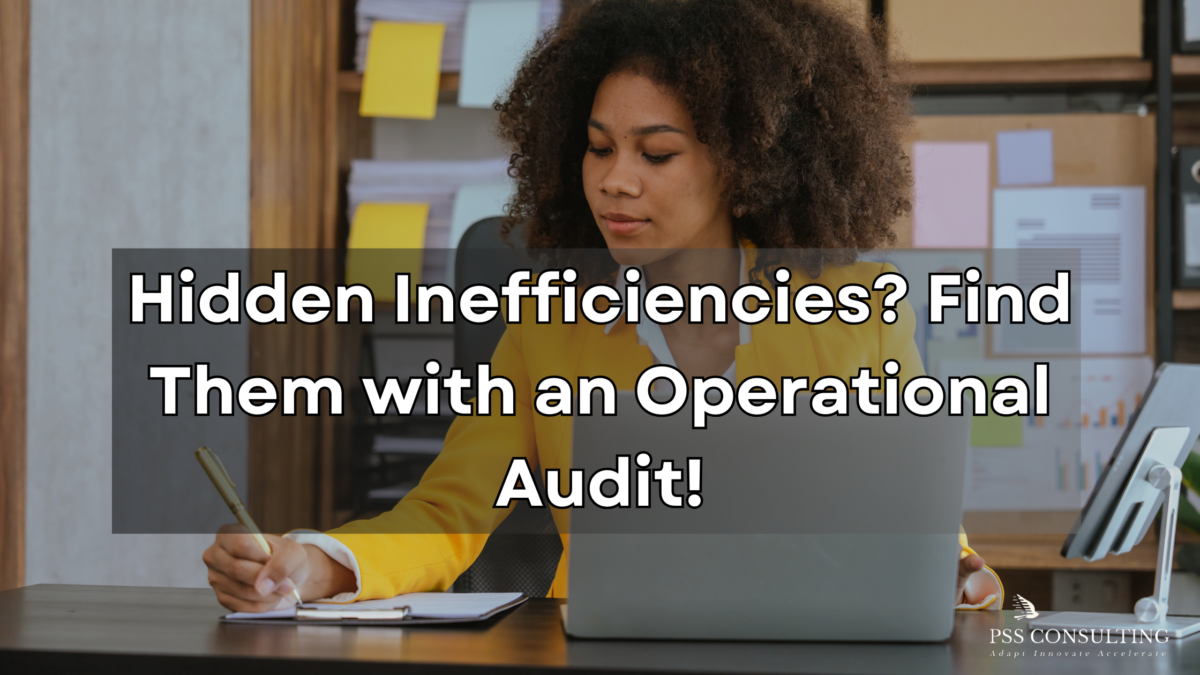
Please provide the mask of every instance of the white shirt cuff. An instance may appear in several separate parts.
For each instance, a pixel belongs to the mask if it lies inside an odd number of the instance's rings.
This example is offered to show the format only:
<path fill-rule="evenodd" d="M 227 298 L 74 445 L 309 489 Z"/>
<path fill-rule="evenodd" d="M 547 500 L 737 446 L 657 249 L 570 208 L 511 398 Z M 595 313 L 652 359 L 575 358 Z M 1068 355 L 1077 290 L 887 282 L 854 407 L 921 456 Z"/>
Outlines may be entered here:
<path fill-rule="evenodd" d="M 303 545 L 312 545 L 319 549 L 336 562 L 351 570 L 354 574 L 356 583 L 356 591 L 339 593 L 331 598 L 316 600 L 322 602 L 345 603 L 353 602 L 359 595 L 362 589 L 361 575 L 358 563 L 352 551 L 341 542 L 326 534 L 313 530 L 305 530 L 301 529 L 290 532 L 283 537 Z"/>

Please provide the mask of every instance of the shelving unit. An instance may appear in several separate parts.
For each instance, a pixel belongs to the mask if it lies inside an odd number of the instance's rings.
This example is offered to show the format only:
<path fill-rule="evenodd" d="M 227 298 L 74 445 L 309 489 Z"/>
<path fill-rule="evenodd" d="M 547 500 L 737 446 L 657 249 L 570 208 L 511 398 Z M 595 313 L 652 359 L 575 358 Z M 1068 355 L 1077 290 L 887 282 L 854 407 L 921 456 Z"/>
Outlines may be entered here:
<path fill-rule="evenodd" d="M 353 93 L 361 93 L 363 78 L 362 74 L 355 71 L 340 71 L 337 75 L 337 87 L 340 92 Z M 442 72 L 439 79 L 439 101 L 448 94 L 456 95 L 460 81 L 460 74 L 456 72 Z"/>
<path fill-rule="evenodd" d="M 1177 82 L 1186 83 L 1200 84 L 1200 55 L 1194 55 L 1176 54 L 1172 56 L 1172 72 Z"/>
<path fill-rule="evenodd" d="M 1175 289 L 1173 293 L 1173 306 L 1175 310 L 1192 311 L 1200 310 L 1200 289 Z"/>
<path fill-rule="evenodd" d="M 1018 89 L 1022 91 L 1040 91 L 1070 89 L 1121 89 L 1131 91 L 1145 90 L 1154 82 L 1153 61 L 1145 59 L 1098 59 L 1100 60 L 955 63 L 924 63 L 912 65 L 904 80 L 915 87 L 948 93 Z M 1175 86 L 1190 91 L 1200 87 L 1200 55 L 1174 54 L 1171 60 L 1171 74 Z"/>
<path fill-rule="evenodd" d="M 1144 540 L 1127 553 L 1119 556 L 1109 556 L 1097 562 L 1087 562 L 1081 559 L 1065 559 L 1060 556 L 1064 537 L 1060 534 L 977 534 L 971 537 L 971 546 L 995 569 L 1039 570 L 1043 571 L 1064 570 L 1153 572 L 1156 567 L 1158 541 L 1154 533 L 1148 533 Z"/>
<path fill-rule="evenodd" d="M 917 88 L 945 93 L 1012 89 L 1016 88 L 1023 91 L 1058 90 L 1065 88 L 1126 88 L 1132 90 L 1148 87 L 1153 81 L 1153 64 L 1150 60 L 1102 59 L 1104 60 L 955 63 L 933 63 L 913 64 L 903 76 L 905 82 Z M 1187 89 L 1200 85 L 1200 55 L 1176 55 L 1172 59 L 1172 75 L 1177 86 Z M 362 88 L 362 74 L 351 70 L 337 73 L 337 90 L 346 93 L 360 93 Z M 456 72 L 442 72 L 439 83 L 439 95 L 457 94 L 460 74 Z"/>
<path fill-rule="evenodd" d="M 1137 88 L 1147 86 L 1152 80 L 1153 65 L 1149 60 L 1106 59 L 1102 60 L 977 63 L 932 63 L 914 64 L 905 77 L 905 81 L 919 88 L 959 92 L 975 90 L 990 90 L 1017 87 L 1028 90 L 1054 89 L 1073 86 L 1092 86 Z"/>

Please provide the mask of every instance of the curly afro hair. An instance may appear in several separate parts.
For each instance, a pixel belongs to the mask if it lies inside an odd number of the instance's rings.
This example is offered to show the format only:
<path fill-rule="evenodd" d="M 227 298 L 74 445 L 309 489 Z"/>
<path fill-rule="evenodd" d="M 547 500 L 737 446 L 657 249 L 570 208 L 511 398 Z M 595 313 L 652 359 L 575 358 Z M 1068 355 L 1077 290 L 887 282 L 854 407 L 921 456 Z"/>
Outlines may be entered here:
<path fill-rule="evenodd" d="M 521 222 L 527 247 L 536 249 L 603 248 L 606 244 L 589 210 L 581 179 L 582 160 L 588 144 L 586 126 L 598 85 L 608 74 L 630 68 L 673 90 L 691 113 L 699 141 L 707 144 L 727 183 L 727 198 L 735 208 L 734 233 L 761 248 L 823 249 L 814 265 L 851 263 L 859 251 L 894 242 L 893 221 L 910 208 L 911 172 L 900 139 L 909 120 L 909 89 L 890 73 L 880 24 L 873 21 L 865 31 L 843 9 L 827 0 L 595 0 L 579 7 L 541 36 L 525 59 L 506 98 L 497 101 L 500 135 L 513 148 L 509 172 L 518 188 L 503 227 L 506 237 Z"/>

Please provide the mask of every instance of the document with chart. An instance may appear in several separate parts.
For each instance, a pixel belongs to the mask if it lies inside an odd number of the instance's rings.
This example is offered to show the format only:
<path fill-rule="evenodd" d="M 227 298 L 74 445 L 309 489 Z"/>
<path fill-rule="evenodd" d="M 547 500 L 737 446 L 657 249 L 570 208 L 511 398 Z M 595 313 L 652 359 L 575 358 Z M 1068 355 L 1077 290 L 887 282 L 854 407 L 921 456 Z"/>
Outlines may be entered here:
<path fill-rule="evenodd" d="M 1154 361 L 1146 356 L 1131 357 L 1092 357 L 1050 360 L 1050 416 L 1004 417 L 993 415 L 973 417 L 967 489 L 964 496 L 965 511 L 1074 510 L 1080 508 L 1090 494 L 1130 420 L 1154 374 Z M 962 359 L 942 361 L 941 376 L 979 376 L 989 381 L 1000 376 L 1032 377 L 1032 359 Z"/>
<path fill-rule="evenodd" d="M 1039 284 L 1053 283 L 1055 270 L 1071 264 L 1078 265 L 1080 278 L 1071 282 L 1080 286 L 1080 307 L 1072 307 L 1072 315 L 1080 321 L 1079 344 L 1046 344 L 1038 339 L 1022 339 L 1036 333 L 1017 325 L 997 326 L 993 332 L 993 352 L 999 354 L 1142 354 L 1146 348 L 1146 211 L 1144 187 L 1058 187 L 994 190 L 992 248 L 1017 251 L 996 260 L 994 272 L 1003 280 L 1014 279 L 1027 292 Z M 1000 269 L 1003 263 L 1015 269 Z"/>

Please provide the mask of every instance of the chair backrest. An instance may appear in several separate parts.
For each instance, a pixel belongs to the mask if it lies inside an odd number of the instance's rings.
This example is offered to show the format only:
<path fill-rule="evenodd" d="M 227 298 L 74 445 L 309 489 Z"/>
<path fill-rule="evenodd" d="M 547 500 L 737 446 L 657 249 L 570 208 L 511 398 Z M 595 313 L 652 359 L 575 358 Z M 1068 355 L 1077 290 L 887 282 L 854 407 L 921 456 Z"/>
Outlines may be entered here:
<path fill-rule="evenodd" d="M 543 597 L 549 591 L 562 553 L 561 539 L 548 509 L 534 509 L 521 501 L 489 537 L 479 557 L 456 581 L 453 588 L 457 592 L 497 592 L 520 591 L 532 597 Z M 454 282 L 456 291 L 478 283 L 497 288 L 503 285 L 513 269 L 532 269 L 536 272 L 541 266 L 527 256 L 523 247 L 506 245 L 500 234 L 502 218 L 494 217 L 475 222 L 463 235 L 456 250 Z M 476 363 L 490 361 L 507 325 L 500 316 L 481 326 L 457 320 L 454 325 L 454 365 L 472 374 Z M 519 240 L 519 230 L 513 238 Z"/>

